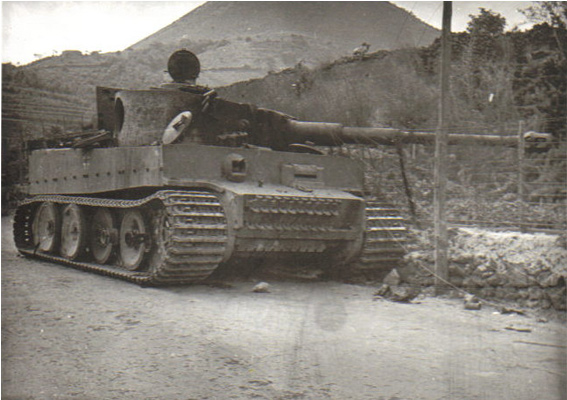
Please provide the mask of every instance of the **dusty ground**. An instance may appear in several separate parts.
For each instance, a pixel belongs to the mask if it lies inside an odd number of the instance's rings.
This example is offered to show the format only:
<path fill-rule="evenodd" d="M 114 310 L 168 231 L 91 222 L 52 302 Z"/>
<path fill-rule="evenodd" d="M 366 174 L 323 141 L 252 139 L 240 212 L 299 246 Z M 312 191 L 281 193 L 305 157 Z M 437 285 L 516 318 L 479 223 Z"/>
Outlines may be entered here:
<path fill-rule="evenodd" d="M 271 293 L 251 293 L 254 282 L 236 282 L 229 290 L 200 286 L 170 289 L 141 288 L 128 283 L 17 256 L 10 236 L 10 219 L 2 218 L 2 399 L 375 399 L 567 399 L 567 327 L 557 321 L 541 322 L 537 316 L 502 315 L 487 307 L 479 311 L 465 311 L 459 299 L 422 298 L 415 304 L 402 304 L 372 299 L 375 288 L 333 283 L 310 283 L 272 282 Z"/>

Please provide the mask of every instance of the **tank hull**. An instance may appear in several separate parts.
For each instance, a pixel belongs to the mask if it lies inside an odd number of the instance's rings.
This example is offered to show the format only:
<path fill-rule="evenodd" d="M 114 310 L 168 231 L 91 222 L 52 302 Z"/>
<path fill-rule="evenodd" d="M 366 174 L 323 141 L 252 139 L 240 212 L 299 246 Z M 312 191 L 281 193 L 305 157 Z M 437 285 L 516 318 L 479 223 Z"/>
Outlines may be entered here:
<path fill-rule="evenodd" d="M 203 281 L 221 265 L 231 265 L 243 261 L 285 261 L 299 265 L 316 264 L 330 269 L 356 262 L 362 266 L 390 271 L 402 258 L 405 229 L 397 212 L 387 206 L 371 205 L 362 198 L 363 174 L 359 164 L 349 159 L 308 154 L 291 154 L 260 149 L 228 148 L 191 144 L 156 146 L 120 147 L 105 149 L 60 149 L 35 151 L 31 158 L 30 190 L 32 195 L 17 211 L 14 229 L 17 246 L 22 253 L 36 256 L 147 285 L 187 284 Z M 55 245 L 44 251 L 37 251 L 45 236 L 51 236 L 51 244 L 59 241 L 71 243 L 81 256 L 69 255 Z M 47 208 L 58 218 L 49 219 L 36 211 Z M 76 227 L 65 236 L 58 227 L 62 225 Z M 71 217 L 80 214 L 81 225 Z M 43 227 L 42 235 L 37 233 L 36 225 Z"/>

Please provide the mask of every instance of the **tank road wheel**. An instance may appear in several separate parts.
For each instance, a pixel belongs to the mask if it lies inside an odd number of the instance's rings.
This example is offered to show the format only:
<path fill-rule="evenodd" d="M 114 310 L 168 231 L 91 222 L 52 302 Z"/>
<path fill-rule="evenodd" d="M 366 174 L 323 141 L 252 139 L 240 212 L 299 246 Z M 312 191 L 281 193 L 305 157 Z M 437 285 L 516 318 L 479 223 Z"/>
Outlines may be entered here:
<path fill-rule="evenodd" d="M 56 204 L 49 202 L 45 202 L 40 205 L 35 214 L 32 226 L 32 234 L 34 247 L 38 250 L 43 252 L 50 253 L 54 252 L 58 245 L 60 234 L 60 216 Z"/>
<path fill-rule="evenodd" d="M 60 252 L 61 256 L 70 260 L 74 260 L 80 257 L 84 253 L 86 246 L 86 234 L 87 230 L 83 208 L 75 204 L 69 204 L 63 209 L 61 227 L 61 241 Z"/>
<path fill-rule="evenodd" d="M 142 214 L 137 210 L 128 210 L 123 213 L 120 227 L 119 244 L 119 251 L 122 266 L 127 269 L 133 271 L 138 269 L 141 265 L 146 252 L 149 247 L 149 235 Z"/>
<path fill-rule="evenodd" d="M 114 254 L 114 247 L 117 242 L 118 232 L 115 225 L 115 219 L 109 208 L 98 208 L 93 216 L 90 238 L 90 246 L 93 257 L 96 262 L 100 264 L 105 264 L 109 262 Z"/>

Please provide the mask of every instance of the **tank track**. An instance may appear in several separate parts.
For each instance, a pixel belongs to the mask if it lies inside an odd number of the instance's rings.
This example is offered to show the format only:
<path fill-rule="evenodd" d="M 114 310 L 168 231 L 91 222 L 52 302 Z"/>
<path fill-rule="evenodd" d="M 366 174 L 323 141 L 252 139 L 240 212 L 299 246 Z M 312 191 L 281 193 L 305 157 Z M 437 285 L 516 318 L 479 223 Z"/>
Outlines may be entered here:
<path fill-rule="evenodd" d="M 366 205 L 366 223 L 363 246 L 358 262 L 358 268 L 362 270 L 376 270 L 384 272 L 384 275 L 400 264 L 406 251 L 405 246 L 407 239 L 407 230 L 404 225 L 405 220 L 392 205 L 376 200 L 367 200 Z"/>
<path fill-rule="evenodd" d="M 195 283 L 206 279 L 218 266 L 224 257 L 228 241 L 227 224 L 223 208 L 214 194 L 195 191 L 169 191 L 160 191 L 140 200 L 107 199 L 52 195 L 38 196 L 26 201 L 17 209 L 14 219 L 14 236 L 17 248 L 22 254 L 67 265 L 79 269 L 129 281 L 144 286 L 173 285 Z M 150 266 L 146 271 L 130 271 L 115 265 L 101 265 L 90 262 L 72 261 L 54 254 L 36 252 L 33 246 L 31 225 L 33 220 L 34 207 L 45 201 L 61 204 L 75 204 L 91 207 L 106 207 L 117 210 L 143 207 L 152 213 L 150 228 L 152 232 L 152 244 L 149 256 Z"/>

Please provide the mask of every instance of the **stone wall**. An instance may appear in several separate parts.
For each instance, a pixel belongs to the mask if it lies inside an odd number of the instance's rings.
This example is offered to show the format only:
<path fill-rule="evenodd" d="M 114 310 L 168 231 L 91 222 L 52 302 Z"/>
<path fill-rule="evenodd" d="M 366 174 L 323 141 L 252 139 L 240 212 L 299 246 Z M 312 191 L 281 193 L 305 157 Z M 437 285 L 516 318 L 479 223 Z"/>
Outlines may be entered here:
<path fill-rule="evenodd" d="M 449 279 L 451 283 L 481 297 L 514 301 L 522 307 L 552 308 L 563 311 L 567 310 L 566 280 L 567 276 L 567 250 L 564 236 L 539 233 L 502 232 L 476 228 L 456 228 L 450 232 L 449 267 Z M 402 275 L 410 282 L 428 285 L 433 284 L 433 250 L 422 250 L 408 253 L 407 266 Z"/>

